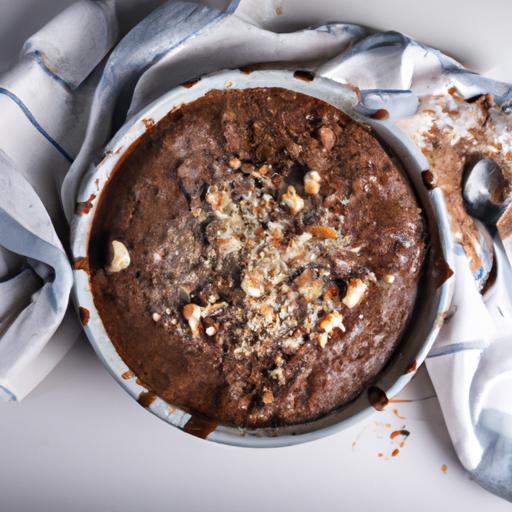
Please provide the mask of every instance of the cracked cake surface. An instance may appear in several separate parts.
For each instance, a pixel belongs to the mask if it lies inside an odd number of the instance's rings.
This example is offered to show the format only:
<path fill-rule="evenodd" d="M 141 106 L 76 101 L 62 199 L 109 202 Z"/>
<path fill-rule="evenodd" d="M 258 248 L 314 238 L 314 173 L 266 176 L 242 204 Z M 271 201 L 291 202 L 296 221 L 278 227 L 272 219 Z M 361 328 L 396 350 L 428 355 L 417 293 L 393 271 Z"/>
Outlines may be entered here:
<path fill-rule="evenodd" d="M 321 100 L 279 88 L 260 89 L 215 91 L 174 111 L 152 128 L 124 161 L 105 190 L 94 223 L 90 246 L 93 293 L 96 305 L 108 333 L 121 357 L 148 387 L 171 404 L 222 422 L 247 428 L 294 424 L 318 418 L 354 398 L 379 374 L 396 347 L 413 309 L 425 250 L 423 217 L 409 184 L 370 130 Z"/>

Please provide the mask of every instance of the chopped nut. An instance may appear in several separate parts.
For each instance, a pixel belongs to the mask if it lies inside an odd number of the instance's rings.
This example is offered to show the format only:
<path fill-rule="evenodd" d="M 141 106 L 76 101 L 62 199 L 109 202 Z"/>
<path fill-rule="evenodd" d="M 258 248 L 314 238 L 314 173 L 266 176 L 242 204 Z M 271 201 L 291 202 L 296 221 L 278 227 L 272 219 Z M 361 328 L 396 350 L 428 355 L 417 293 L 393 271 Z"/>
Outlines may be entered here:
<path fill-rule="evenodd" d="M 319 130 L 320 139 L 325 149 L 329 151 L 333 148 L 336 142 L 336 136 L 332 129 L 326 126 L 322 126 Z"/>
<path fill-rule="evenodd" d="M 265 405 L 268 405 L 273 403 L 274 397 L 272 391 L 269 389 L 265 388 L 262 395 L 262 400 Z"/>
<path fill-rule="evenodd" d="M 220 252 L 225 255 L 231 253 L 236 252 L 241 249 L 242 245 L 241 241 L 237 238 L 233 237 L 227 238 L 215 238 L 215 242 L 218 247 Z"/>
<path fill-rule="evenodd" d="M 153 252 L 153 261 L 156 263 L 160 262 L 162 259 L 161 255 L 159 253 L 155 252 L 154 254 Z"/>
<path fill-rule="evenodd" d="M 221 190 L 221 191 L 216 190 L 216 187 L 210 187 L 206 195 L 206 201 L 211 205 L 213 210 L 217 212 L 222 212 L 231 201 L 229 194 L 225 191 Z"/>
<path fill-rule="evenodd" d="M 290 351 L 295 352 L 302 345 L 304 341 L 301 335 L 297 337 L 289 338 L 283 340 L 282 345 L 283 349 L 285 349 L 285 351 Z"/>
<path fill-rule="evenodd" d="M 215 327 L 213 326 L 208 326 L 205 331 L 208 336 L 214 336 L 216 333 L 217 332 Z"/>
<path fill-rule="evenodd" d="M 293 186 L 288 186 L 287 192 L 283 194 L 282 199 L 284 203 L 288 206 L 290 210 L 294 215 L 304 208 L 304 201 L 297 193 Z"/>
<path fill-rule="evenodd" d="M 247 273 L 241 283 L 241 287 L 244 292 L 248 295 L 252 297 L 258 298 L 262 296 L 264 292 L 264 288 L 260 278 L 256 273 L 251 274 Z"/>
<path fill-rule="evenodd" d="M 220 303 L 209 304 L 205 307 L 201 308 L 201 315 L 204 319 L 204 317 L 209 317 L 214 316 L 224 309 L 227 305 L 227 303 L 225 302 L 218 302 Z"/>
<path fill-rule="evenodd" d="M 274 310 L 271 305 L 265 303 L 261 305 L 260 310 L 261 313 L 264 317 L 266 323 L 270 323 L 274 320 L 275 314 Z"/>
<path fill-rule="evenodd" d="M 183 309 L 183 315 L 188 322 L 191 330 L 194 337 L 197 337 L 200 333 L 201 311 L 201 307 L 195 304 L 186 304 Z"/>
<path fill-rule="evenodd" d="M 161 315 L 158 313 L 156 312 L 152 314 L 152 318 L 154 322 L 158 322 L 161 318 Z"/>
<path fill-rule="evenodd" d="M 320 329 L 328 334 L 332 332 L 335 328 L 340 328 L 344 333 L 345 327 L 343 324 L 343 317 L 338 311 L 333 311 L 325 316 L 320 323 Z"/>
<path fill-rule="evenodd" d="M 169 315 L 171 314 L 171 310 L 170 308 L 166 308 L 165 311 L 166 314 Z"/>
<path fill-rule="evenodd" d="M 395 276 L 392 274 L 385 274 L 383 277 L 385 282 L 389 284 L 390 284 L 394 283 L 395 279 Z"/>
<path fill-rule="evenodd" d="M 328 334 L 325 332 L 321 333 L 316 338 L 321 348 L 325 348 L 326 344 L 327 346 L 328 338 Z"/>
<path fill-rule="evenodd" d="M 333 228 L 326 226 L 307 226 L 306 231 L 310 233 L 315 237 L 323 239 L 331 239 L 333 240 L 337 238 L 337 231 Z"/>
<path fill-rule="evenodd" d="M 323 284 L 321 280 L 314 279 L 311 269 L 306 269 L 295 281 L 298 287 L 299 292 L 301 293 L 308 302 L 310 302 L 319 297 L 322 293 L 322 284 Z"/>
<path fill-rule="evenodd" d="M 228 162 L 229 167 L 236 170 L 240 168 L 242 164 L 241 160 L 239 158 L 233 157 Z"/>
<path fill-rule="evenodd" d="M 265 176 L 266 175 L 269 173 L 272 167 L 273 166 L 265 164 L 261 166 L 260 167 L 258 170 L 260 174 Z"/>
<path fill-rule="evenodd" d="M 128 250 L 125 245 L 121 242 L 116 240 L 111 241 L 112 251 L 112 259 L 110 264 L 106 268 L 107 273 L 116 273 L 121 271 L 129 266 L 131 261 L 130 256 Z"/>
<path fill-rule="evenodd" d="M 346 294 L 342 301 L 347 307 L 352 308 L 358 305 L 361 301 L 368 287 L 361 279 L 357 278 L 352 278 L 348 283 Z"/>
<path fill-rule="evenodd" d="M 320 189 L 321 179 L 320 174 L 316 171 L 310 171 L 305 174 L 304 179 L 304 185 L 306 193 L 310 195 L 317 195 Z"/>
<path fill-rule="evenodd" d="M 339 300 L 339 296 L 340 294 L 338 286 L 335 285 L 337 284 L 331 284 L 327 289 L 324 294 L 324 298 L 326 301 Z"/>
<path fill-rule="evenodd" d="M 271 378 L 278 380 L 279 384 L 284 384 L 285 382 L 284 373 L 283 368 L 279 367 L 271 371 L 270 374 Z"/>

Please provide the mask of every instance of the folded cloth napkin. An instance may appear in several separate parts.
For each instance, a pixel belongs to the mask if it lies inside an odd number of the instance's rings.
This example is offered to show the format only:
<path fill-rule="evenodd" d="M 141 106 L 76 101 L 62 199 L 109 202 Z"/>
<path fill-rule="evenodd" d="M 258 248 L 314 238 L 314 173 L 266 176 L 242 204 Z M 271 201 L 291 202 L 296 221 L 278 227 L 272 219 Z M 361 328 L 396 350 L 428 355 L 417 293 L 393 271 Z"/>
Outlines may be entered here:
<path fill-rule="evenodd" d="M 206 72 L 255 63 L 272 63 L 280 67 L 307 67 L 331 79 L 358 85 L 367 108 L 387 108 L 395 120 L 415 113 L 421 94 L 444 94 L 453 84 L 465 98 L 490 92 L 504 108 L 512 98 L 512 88 L 470 72 L 443 54 L 396 32 L 376 33 L 358 25 L 335 23 L 288 33 L 276 33 L 266 28 L 276 14 L 273 0 L 234 0 L 224 12 L 190 2 L 149 0 L 137 2 L 94 1 L 83 0 L 71 6 L 26 42 L 19 63 L 0 78 L 0 244 L 0 390 L 10 399 L 21 400 L 61 359 L 79 331 L 79 324 L 68 310 L 69 294 L 72 285 L 71 268 L 65 253 L 69 220 L 80 197 L 79 182 L 115 131 L 141 108 L 171 88 Z M 512 386 L 512 297 L 506 287 L 512 276 L 499 240 L 494 241 L 498 267 L 497 283 L 484 300 L 479 293 L 463 249 L 455 244 L 456 284 L 452 318 L 446 323 L 426 364 L 438 395 L 453 443 L 463 464 L 483 486 L 512 501 L 512 400 L 507 392 Z M 139 21 L 118 43 L 119 36 Z M 286 12 L 280 16 L 281 27 L 286 21 Z M 512 132 L 502 134 L 512 143 Z"/>

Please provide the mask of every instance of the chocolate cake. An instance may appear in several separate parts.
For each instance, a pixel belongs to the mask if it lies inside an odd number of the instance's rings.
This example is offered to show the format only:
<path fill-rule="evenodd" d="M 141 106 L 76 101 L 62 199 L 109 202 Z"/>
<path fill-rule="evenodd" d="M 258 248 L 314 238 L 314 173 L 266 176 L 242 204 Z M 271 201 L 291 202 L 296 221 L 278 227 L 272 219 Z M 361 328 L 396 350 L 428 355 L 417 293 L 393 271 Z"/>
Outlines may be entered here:
<path fill-rule="evenodd" d="M 135 374 L 156 394 L 180 408 L 224 423 L 244 427 L 275 426 L 300 423 L 320 417 L 357 396 L 380 373 L 399 342 L 414 305 L 425 250 L 423 217 L 407 180 L 370 130 L 321 100 L 279 88 L 217 91 L 173 111 L 149 131 L 118 169 L 103 194 L 94 223 L 90 246 L 91 278 L 96 307 L 119 354 Z"/>

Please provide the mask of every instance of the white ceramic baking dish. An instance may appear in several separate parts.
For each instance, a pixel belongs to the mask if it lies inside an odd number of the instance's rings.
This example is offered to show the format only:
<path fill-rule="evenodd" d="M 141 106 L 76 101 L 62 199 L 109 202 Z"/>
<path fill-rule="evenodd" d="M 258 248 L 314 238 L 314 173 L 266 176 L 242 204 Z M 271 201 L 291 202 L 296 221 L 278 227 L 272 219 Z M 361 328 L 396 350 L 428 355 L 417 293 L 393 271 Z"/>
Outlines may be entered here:
<path fill-rule="evenodd" d="M 100 359 L 114 377 L 132 397 L 163 420 L 180 429 L 190 432 L 191 415 L 158 397 L 154 401 L 144 400 L 149 391 L 141 385 L 118 354 L 107 333 L 95 306 L 90 285 L 88 261 L 89 238 L 97 206 L 106 184 L 114 172 L 122 172 L 121 163 L 130 150 L 152 125 L 183 104 L 194 101 L 212 90 L 253 88 L 258 87 L 281 87 L 320 99 L 338 108 L 354 119 L 370 125 L 395 157 L 410 180 L 425 215 L 432 247 L 426 263 L 414 314 L 396 352 L 369 390 L 364 390 L 358 398 L 326 416 L 308 423 L 287 427 L 244 430 L 225 425 L 205 426 L 204 434 L 210 429 L 207 440 L 245 447 L 275 447 L 301 443 L 322 437 L 354 424 L 371 413 L 376 408 L 382 407 L 407 384 L 426 357 L 437 335 L 448 310 L 452 294 L 453 282 L 449 269 L 451 264 L 451 239 L 447 212 L 441 190 L 426 187 L 421 174 L 428 170 L 427 161 L 407 137 L 381 112 L 370 111 L 361 105 L 358 91 L 351 87 L 303 72 L 267 70 L 252 71 L 230 70 L 213 74 L 174 89 L 151 104 L 122 127 L 105 149 L 105 156 L 98 165 L 91 167 L 82 182 L 78 200 L 82 207 L 78 209 L 72 224 L 72 251 L 75 262 L 74 301 L 79 309 L 86 334 Z"/>

